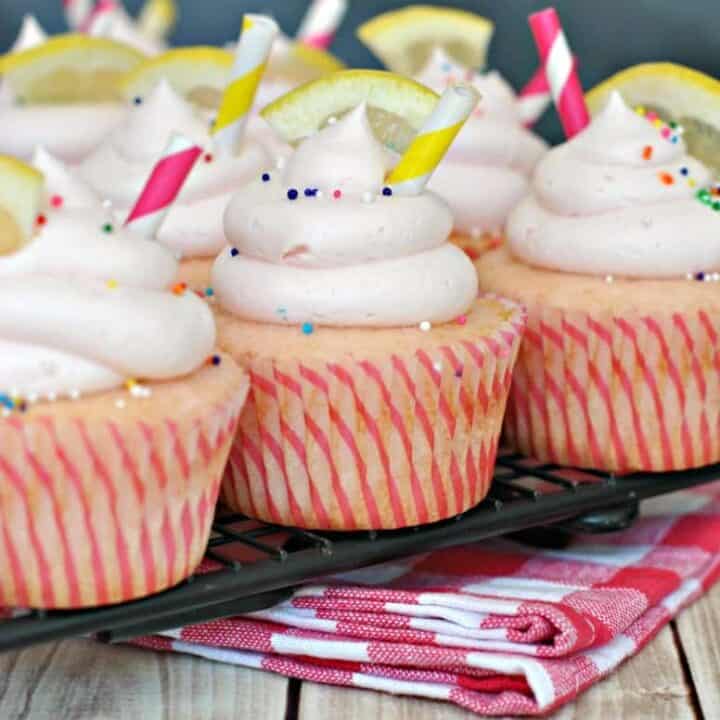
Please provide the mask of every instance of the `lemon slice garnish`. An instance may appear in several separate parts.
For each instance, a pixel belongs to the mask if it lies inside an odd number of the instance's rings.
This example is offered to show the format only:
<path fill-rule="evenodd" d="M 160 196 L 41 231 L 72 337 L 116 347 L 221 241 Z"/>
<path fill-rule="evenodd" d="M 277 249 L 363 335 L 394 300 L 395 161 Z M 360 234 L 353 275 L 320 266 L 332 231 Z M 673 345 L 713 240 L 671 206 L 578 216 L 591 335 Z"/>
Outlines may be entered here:
<path fill-rule="evenodd" d="M 331 118 L 340 118 L 363 102 L 367 103 L 369 120 L 374 133 L 382 143 L 398 152 L 403 152 L 434 108 L 439 98 L 432 90 L 408 78 L 389 72 L 373 70 L 346 70 L 334 73 L 301 86 L 266 106 L 261 112 L 262 116 L 286 142 L 296 143 L 325 126 Z"/>
<path fill-rule="evenodd" d="M 683 139 L 690 153 L 716 172 L 720 172 L 720 81 L 699 71 L 684 66 L 671 63 L 645 63 L 628 68 L 612 76 L 588 92 L 586 96 L 589 109 L 594 114 L 603 109 L 612 91 L 618 91 L 630 107 L 642 106 L 647 110 L 653 110 L 666 122 L 675 122 L 684 129 Z"/>
<path fill-rule="evenodd" d="M 422 5 L 417 5 L 379 15 L 360 26 L 357 33 L 362 42 L 392 71 L 413 76 L 418 74 L 427 64 L 434 48 L 441 48 L 455 61 L 469 68 L 479 70 L 485 66 L 488 48 L 495 25 L 486 18 L 466 11 Z"/>
<path fill-rule="evenodd" d="M 124 44 L 107 39 L 80 35 L 69 34 L 54 37 L 34 48 L 6 55 L 0 61 L 0 72 L 12 90 L 16 98 L 25 103 L 63 103 L 112 101 L 121 99 L 120 84 L 126 73 L 138 65 L 145 58 L 140 52 Z"/>
<path fill-rule="evenodd" d="M 37 218 L 41 200 L 44 181 L 42 174 L 30 166 L 14 158 L 0 155 L 0 255 L 14 252 L 28 242 L 32 236 Z"/>

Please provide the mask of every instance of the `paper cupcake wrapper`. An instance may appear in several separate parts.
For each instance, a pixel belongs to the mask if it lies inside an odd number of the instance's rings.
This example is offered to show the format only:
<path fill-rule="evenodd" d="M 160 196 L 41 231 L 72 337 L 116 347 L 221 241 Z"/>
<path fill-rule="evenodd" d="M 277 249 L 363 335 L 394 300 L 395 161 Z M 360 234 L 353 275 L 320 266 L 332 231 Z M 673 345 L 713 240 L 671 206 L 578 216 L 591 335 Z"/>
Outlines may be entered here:
<path fill-rule="evenodd" d="M 245 393 L 235 393 L 219 406 L 211 406 L 202 415 L 163 418 L 155 421 L 85 419 L 52 415 L 13 416 L 0 420 L 0 606 L 44 608 L 75 608 L 116 603 L 158 592 L 182 581 L 197 567 L 205 551 L 224 467 Z"/>
<path fill-rule="evenodd" d="M 510 304 L 509 319 L 494 336 L 467 340 L 429 350 L 419 350 L 372 361 L 355 361 L 345 358 L 339 363 L 301 362 L 280 358 L 250 360 L 251 392 L 243 411 L 222 490 L 222 500 L 236 511 L 270 522 L 307 528 L 345 530 L 398 528 L 431 522 L 459 514 L 481 501 L 488 491 L 512 372 L 525 320 L 517 305 Z"/>
<path fill-rule="evenodd" d="M 505 426 L 508 443 L 523 453 L 547 462 L 612 471 L 672 471 L 720 462 L 720 320 L 704 311 L 646 316 L 575 312 L 536 308 L 529 311 L 528 327 L 515 371 Z"/>

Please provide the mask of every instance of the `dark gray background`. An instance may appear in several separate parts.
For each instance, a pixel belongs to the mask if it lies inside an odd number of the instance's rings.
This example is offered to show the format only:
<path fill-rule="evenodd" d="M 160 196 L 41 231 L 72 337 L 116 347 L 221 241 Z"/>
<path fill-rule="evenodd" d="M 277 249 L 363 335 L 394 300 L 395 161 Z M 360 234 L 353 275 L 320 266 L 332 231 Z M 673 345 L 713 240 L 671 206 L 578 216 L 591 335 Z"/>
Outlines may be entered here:
<path fill-rule="evenodd" d="M 586 88 L 620 68 L 642 61 L 670 60 L 698 68 L 720 77 L 720 0 L 556 0 L 557 7 L 574 51 L 580 59 L 580 75 Z M 207 43 L 218 44 L 236 38 L 244 11 L 272 12 L 287 33 L 293 34 L 307 5 L 306 0 L 179 0 L 182 14 L 172 41 L 179 44 Z M 498 69 L 517 87 L 521 86 L 536 66 L 537 58 L 526 20 L 528 14 L 547 5 L 549 0 L 436 0 L 435 4 L 445 4 L 473 10 L 495 20 L 496 29 L 489 65 Z M 351 11 L 332 48 L 348 65 L 375 67 L 377 62 L 353 36 L 356 25 L 379 12 L 409 4 L 398 0 L 351 0 Z M 64 28 L 60 0 L 0 0 L 0 47 L 7 48 L 14 37 L 24 12 L 33 12 L 46 28 L 54 32 Z M 548 111 L 539 128 L 549 139 L 558 140 L 561 134 L 553 113 Z M 143 0 L 126 0 L 127 8 L 134 13 L 141 5 Z"/>

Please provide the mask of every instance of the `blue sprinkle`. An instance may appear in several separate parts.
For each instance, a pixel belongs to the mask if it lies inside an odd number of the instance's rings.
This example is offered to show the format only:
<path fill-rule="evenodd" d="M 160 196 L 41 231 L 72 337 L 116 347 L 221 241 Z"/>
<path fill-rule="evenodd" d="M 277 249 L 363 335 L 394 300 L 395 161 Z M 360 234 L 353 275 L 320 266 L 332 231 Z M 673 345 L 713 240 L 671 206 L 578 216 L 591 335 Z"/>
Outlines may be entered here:
<path fill-rule="evenodd" d="M 303 323 L 301 329 L 303 334 L 308 335 L 312 334 L 314 331 L 314 325 L 309 322 L 305 322 L 307 323 Z"/>
<path fill-rule="evenodd" d="M 269 182 L 271 178 L 270 174 L 268 173 L 263 173 L 261 177 L 262 181 L 265 182 Z"/>
<path fill-rule="evenodd" d="M 0 394 L 0 405 L 11 410 L 14 409 L 14 402 L 9 396 L 4 394 Z"/>
<path fill-rule="evenodd" d="M 389 187 L 384 187 L 382 191 L 383 196 L 384 196 L 388 197 L 393 195 L 393 190 Z"/>
<path fill-rule="evenodd" d="M 296 189 L 292 188 L 287 191 L 287 197 L 289 200 L 293 200 L 297 199 L 298 195 L 298 191 Z"/>
<path fill-rule="evenodd" d="M 687 167 L 682 167 L 681 169 L 680 167 L 680 172 L 683 176 L 687 176 L 689 173 L 689 171 Z"/>
<path fill-rule="evenodd" d="M 305 188 L 304 193 L 305 197 L 314 197 L 317 195 L 318 189 L 316 188 Z"/>
<path fill-rule="evenodd" d="M 703 281 L 705 277 L 705 273 L 703 272 L 697 272 L 694 277 L 695 277 L 695 280 L 699 281 Z"/>
<path fill-rule="evenodd" d="M 140 105 L 144 102 L 143 101 L 142 97 L 138 96 L 136 96 L 135 98 L 134 96 L 133 102 L 136 106 Z"/>
<path fill-rule="evenodd" d="M 678 142 L 678 136 L 676 135 L 671 137 L 671 142 L 675 144 L 679 143 Z"/>
<path fill-rule="evenodd" d="M 214 290 L 212 287 L 209 287 L 205 289 L 205 294 L 207 297 L 211 297 L 215 295 Z"/>
<path fill-rule="evenodd" d="M 230 251 L 230 253 L 232 257 L 237 257 L 235 256 L 239 255 L 239 250 L 236 248 L 232 248 Z"/>
<path fill-rule="evenodd" d="M 212 364 L 216 366 L 220 365 L 221 363 L 221 357 L 218 355 L 213 355 L 211 359 Z"/>

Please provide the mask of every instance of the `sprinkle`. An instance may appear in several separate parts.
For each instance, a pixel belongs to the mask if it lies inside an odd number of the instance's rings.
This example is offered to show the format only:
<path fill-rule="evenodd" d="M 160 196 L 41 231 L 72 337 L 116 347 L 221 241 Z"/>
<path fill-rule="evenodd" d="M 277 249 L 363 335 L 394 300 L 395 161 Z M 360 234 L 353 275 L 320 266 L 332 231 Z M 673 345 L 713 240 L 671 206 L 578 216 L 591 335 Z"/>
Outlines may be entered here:
<path fill-rule="evenodd" d="M 697 281 L 703 281 L 705 277 L 705 273 L 703 272 L 699 272 L 695 273 L 694 278 Z"/>
<path fill-rule="evenodd" d="M 313 188 L 305 188 L 304 191 L 304 195 L 307 197 L 315 197 L 317 193 L 317 189 Z"/>
<path fill-rule="evenodd" d="M 464 372 L 464 368 L 461 366 L 456 369 L 454 374 L 457 379 L 461 379 L 463 376 Z"/>
<path fill-rule="evenodd" d="M 143 102 L 143 98 L 140 96 L 135 96 L 133 99 L 133 103 L 137 106 L 142 104 Z"/>
<path fill-rule="evenodd" d="M 278 157 L 276 160 L 276 169 L 280 170 L 284 168 L 286 164 L 286 159 L 283 157 Z"/>
<path fill-rule="evenodd" d="M 653 111 L 647 111 L 646 114 L 647 119 L 652 122 L 658 118 L 657 114 Z"/>
<path fill-rule="evenodd" d="M 696 185 L 696 181 L 693 179 L 689 179 L 688 182 L 688 186 L 692 188 L 694 188 Z"/>
<path fill-rule="evenodd" d="M 301 329 L 302 333 L 306 335 L 311 335 L 314 331 L 314 326 L 311 322 L 306 322 L 302 324 Z"/>
<path fill-rule="evenodd" d="M 292 201 L 297 199 L 299 193 L 298 193 L 297 189 L 292 188 L 287 191 L 287 198 Z"/>
<path fill-rule="evenodd" d="M 655 118 L 652 122 L 653 126 L 657 128 L 659 128 L 663 126 L 663 121 L 659 118 Z"/>
<path fill-rule="evenodd" d="M 62 207 L 64 201 L 62 196 L 56 194 L 51 196 L 50 203 L 53 208 L 58 208 Z"/>
<path fill-rule="evenodd" d="M 375 194 L 369 191 L 365 191 L 362 195 L 362 202 L 368 204 L 374 202 L 375 198 Z"/>
<path fill-rule="evenodd" d="M 670 138 L 670 141 L 674 144 L 678 143 L 679 138 L 677 137 L 679 136 L 675 135 Z"/>
<path fill-rule="evenodd" d="M 187 284 L 183 282 L 180 282 L 173 285 L 172 290 L 173 294 L 178 295 L 182 295 L 187 289 Z"/>
<path fill-rule="evenodd" d="M 436 372 L 441 373 L 443 369 L 443 363 L 439 361 L 435 361 L 437 362 L 433 363 L 433 368 Z"/>
<path fill-rule="evenodd" d="M 219 356 L 221 355 L 214 354 L 214 355 L 209 356 L 206 361 L 207 366 L 208 365 L 217 366 L 221 364 L 222 360 L 223 359 Z"/>
<path fill-rule="evenodd" d="M 686 272 L 686 279 L 689 280 L 693 280 L 694 278 L 694 277 L 693 273 L 688 272 L 687 274 Z"/>
<path fill-rule="evenodd" d="M 236 248 L 231 248 L 230 253 L 230 255 L 233 257 L 237 257 L 235 256 L 239 255 L 239 250 Z"/>
<path fill-rule="evenodd" d="M 323 191 L 318 189 L 315 194 L 316 198 L 320 198 L 324 197 L 324 193 L 322 192 Z"/>
<path fill-rule="evenodd" d="M 111 279 L 106 282 L 107 289 L 116 289 L 118 285 L 118 284 L 117 280 L 113 279 Z"/>
<path fill-rule="evenodd" d="M 383 196 L 384 196 L 388 197 L 393 195 L 393 190 L 389 187 L 387 186 L 383 188 L 382 192 Z"/>
<path fill-rule="evenodd" d="M 107 210 L 111 209 L 113 205 L 112 201 L 109 199 L 104 199 L 102 202 L 102 207 Z"/>
<path fill-rule="evenodd" d="M 661 182 L 666 185 L 670 185 L 674 184 L 674 179 L 672 175 L 667 172 L 663 171 L 657 174 Z"/>
<path fill-rule="evenodd" d="M 677 122 L 673 121 L 670 121 L 668 124 L 670 128 L 675 129 L 679 126 L 678 125 Z"/>
<path fill-rule="evenodd" d="M 102 227 L 102 231 L 107 234 L 111 234 L 114 230 L 114 226 L 110 223 L 105 223 Z"/>
<path fill-rule="evenodd" d="M 204 162 L 209 164 L 213 162 L 214 158 L 212 154 L 213 153 L 205 153 L 203 157 Z"/>
<path fill-rule="evenodd" d="M 81 394 L 79 390 L 77 389 L 72 389 L 68 394 L 69 398 L 72 400 L 76 400 L 80 398 Z"/>
<path fill-rule="evenodd" d="M 124 399 L 120 399 L 116 400 L 115 405 L 118 409 L 123 409 L 126 407 L 126 403 Z"/>
<path fill-rule="evenodd" d="M 652 156 L 653 152 L 653 147 L 650 145 L 646 145 L 643 149 L 642 155 L 644 160 L 650 160 Z"/>
<path fill-rule="evenodd" d="M 329 116 L 331 117 L 328 117 L 327 122 L 328 125 L 333 125 L 337 123 L 337 117 L 333 116 Z"/>
<path fill-rule="evenodd" d="M 215 293 L 213 288 L 211 287 L 207 287 L 204 291 L 204 295 L 208 297 L 213 297 Z"/>
<path fill-rule="evenodd" d="M 670 138 L 671 134 L 671 129 L 667 126 L 666 126 L 661 129 L 661 136 L 666 139 Z"/>
<path fill-rule="evenodd" d="M 605 278 L 605 282 L 608 284 L 612 284 L 614 281 L 614 277 L 611 275 L 606 275 Z"/>
<path fill-rule="evenodd" d="M 136 379 L 132 378 L 130 378 L 125 381 L 124 385 L 127 390 L 131 390 L 138 384 Z"/>
<path fill-rule="evenodd" d="M 638 115 L 644 116 L 646 114 L 646 110 L 644 106 L 640 105 L 636 106 L 635 111 Z"/>
<path fill-rule="evenodd" d="M 266 172 L 261 175 L 261 180 L 264 182 L 269 182 L 271 178 L 270 174 Z"/>
<path fill-rule="evenodd" d="M 679 171 L 681 175 L 686 176 L 689 174 L 689 171 L 687 167 L 681 167 Z"/>
<path fill-rule="evenodd" d="M 716 211 L 720 211 L 720 201 L 716 200 L 711 203 L 711 205 L 712 209 Z"/>
<path fill-rule="evenodd" d="M 467 322 L 467 316 L 465 315 L 461 315 L 456 318 L 456 323 L 460 325 L 465 325 Z"/>
<path fill-rule="evenodd" d="M 333 191 L 333 198 L 336 199 L 340 199 L 342 196 L 342 191 L 338 189 L 337 189 Z"/>
<path fill-rule="evenodd" d="M 36 219 L 36 221 L 37 225 L 42 226 L 46 224 L 47 220 L 46 216 L 42 214 L 39 214 Z"/>
<path fill-rule="evenodd" d="M 419 329 L 423 332 L 428 332 L 431 330 L 432 326 L 430 322 L 428 321 L 422 321 L 419 325 Z"/>

